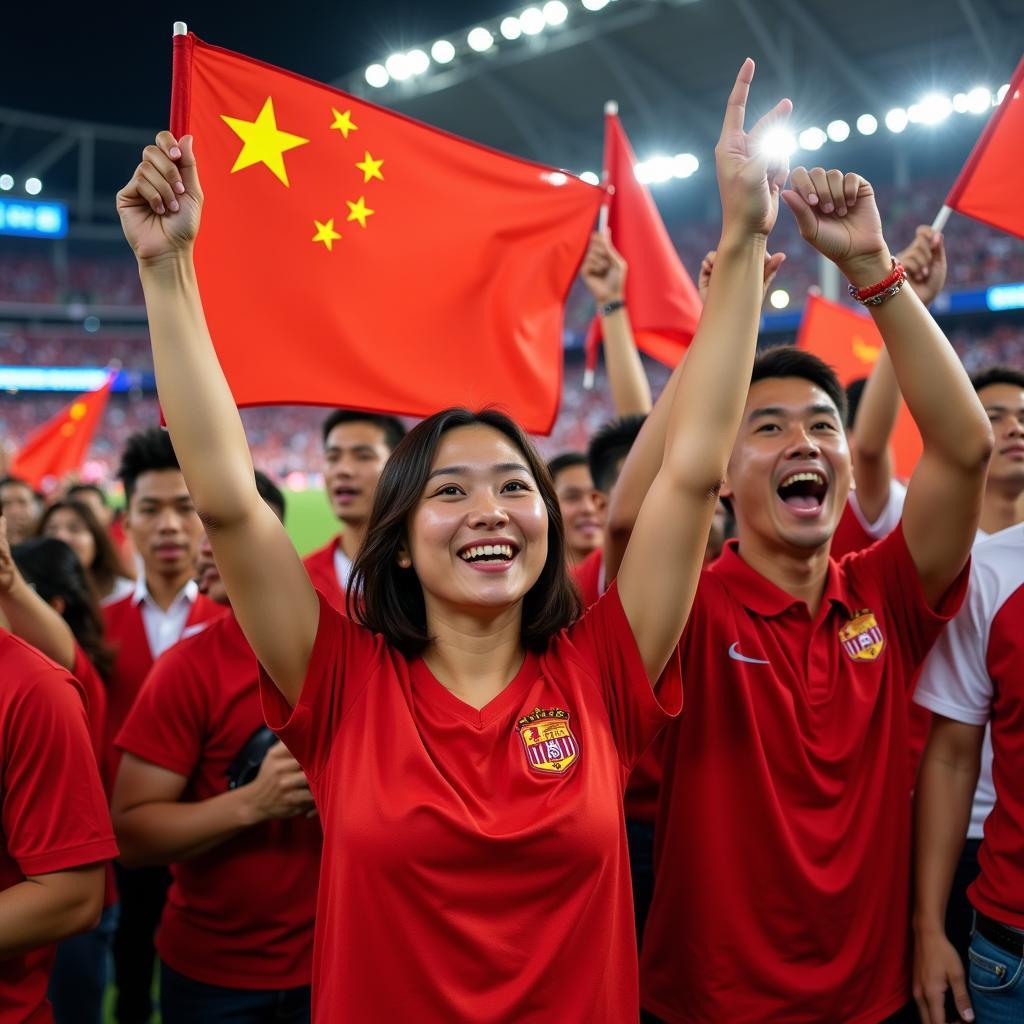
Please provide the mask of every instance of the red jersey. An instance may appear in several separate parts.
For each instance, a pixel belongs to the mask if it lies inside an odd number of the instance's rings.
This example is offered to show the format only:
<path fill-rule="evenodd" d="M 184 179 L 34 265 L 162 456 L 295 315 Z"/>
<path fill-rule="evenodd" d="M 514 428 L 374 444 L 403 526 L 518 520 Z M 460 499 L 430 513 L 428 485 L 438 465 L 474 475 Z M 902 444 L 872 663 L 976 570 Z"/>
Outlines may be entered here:
<path fill-rule="evenodd" d="M 24 881 L 26 877 L 64 871 L 114 858 L 117 850 L 91 744 L 81 688 L 69 674 L 33 648 L 4 630 L 0 630 L 0 892 Z M 55 951 L 51 946 L 0 960 L 0 1024 L 42 1024 L 53 1019 L 45 994 Z"/>
<path fill-rule="evenodd" d="M 527 653 L 521 668 L 504 690 L 479 711 L 459 699 L 433 676 L 421 657 L 408 660 L 375 635 L 333 611 L 322 594 L 318 631 L 301 695 L 293 710 L 261 671 L 261 690 L 267 718 L 306 769 L 323 820 L 325 845 L 318 902 L 313 984 L 314 1020 L 320 1024 L 346 1019 L 366 1024 L 473 1022 L 477 1024 L 538 1024 L 555 1020 L 616 1024 L 638 1018 L 636 950 L 622 800 L 628 769 L 682 701 L 677 658 L 670 659 L 655 698 L 614 584 L 586 615 L 550 641 L 545 654 Z"/>
<path fill-rule="evenodd" d="M 265 822 L 245 830 L 206 853 L 171 865 L 173 879 L 155 942 L 161 958 L 174 970 L 201 983 L 245 989 L 282 989 L 311 984 L 314 913 L 322 841 L 320 821 L 299 817 Z M 227 614 L 196 635 L 180 641 L 156 661 L 116 741 L 119 749 L 190 780 L 180 798 L 184 802 L 199 802 L 228 791 L 227 770 L 255 731 L 264 724 L 259 700 L 257 662 L 233 614 Z"/>
<path fill-rule="evenodd" d="M 822 605 L 812 619 L 806 605 L 758 574 L 742 560 L 734 541 L 702 577 L 681 646 L 688 710 L 663 736 L 665 773 L 656 830 L 656 882 L 641 957 L 642 1005 L 671 1024 L 822 1024 L 876 1024 L 910 999 L 910 801 L 906 781 L 908 685 L 944 623 L 958 610 L 967 581 L 966 568 L 935 613 L 928 606 L 901 529 L 862 553 L 830 564 Z"/>
<path fill-rule="evenodd" d="M 337 575 L 335 555 L 340 542 L 340 535 L 335 537 L 323 547 L 304 557 L 303 562 L 313 586 L 323 594 L 334 609 L 343 614 L 347 614 L 346 603 L 346 595 L 342 589 Z"/>
<path fill-rule="evenodd" d="M 862 551 L 893 531 L 901 520 L 906 494 L 906 486 L 898 481 L 893 480 L 890 485 L 888 498 L 885 506 L 875 522 L 869 522 L 860 508 L 856 491 L 851 491 L 832 539 L 830 550 L 831 557 L 837 561 L 847 554 Z"/>
<path fill-rule="evenodd" d="M 571 567 L 570 572 L 579 590 L 584 609 L 588 608 L 597 601 L 601 594 L 604 574 L 603 559 L 603 549 L 599 546 L 580 562 Z"/>

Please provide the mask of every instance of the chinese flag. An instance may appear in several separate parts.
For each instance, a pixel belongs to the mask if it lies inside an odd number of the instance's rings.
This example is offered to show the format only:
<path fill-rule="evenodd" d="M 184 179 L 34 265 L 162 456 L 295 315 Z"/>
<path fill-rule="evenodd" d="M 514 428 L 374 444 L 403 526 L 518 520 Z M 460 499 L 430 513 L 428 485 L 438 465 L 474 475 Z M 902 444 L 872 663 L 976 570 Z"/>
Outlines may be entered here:
<path fill-rule="evenodd" d="M 193 134 L 205 202 L 195 256 L 204 307 L 220 361 L 237 404 L 308 403 L 420 416 L 450 405 L 500 404 L 531 432 L 547 433 L 556 416 L 561 390 L 563 307 L 600 204 L 602 191 L 562 172 L 497 153 L 294 74 L 208 44 L 189 34 L 175 38 L 171 131 Z"/>
<path fill-rule="evenodd" d="M 946 199 L 947 206 L 973 218 L 1020 237 L 1024 237 L 1024 58 L 1015 70 L 1004 99 L 991 117 Z"/>
<path fill-rule="evenodd" d="M 876 326 L 869 316 L 815 295 L 808 295 L 796 342 L 797 346 L 812 352 L 834 368 L 844 386 L 869 375 L 885 344 Z M 921 455 L 922 444 L 919 432 L 905 404 L 901 404 L 891 442 L 897 477 L 908 479 Z"/>
<path fill-rule="evenodd" d="M 47 479 L 58 479 L 79 469 L 84 461 L 89 447 L 103 414 L 115 375 L 111 374 L 101 387 L 77 398 L 28 437 L 12 463 L 11 474 L 27 480 L 38 491 Z"/>
<path fill-rule="evenodd" d="M 626 300 L 637 346 L 645 353 L 672 368 L 679 362 L 696 329 L 702 306 L 696 286 L 682 264 L 649 191 L 635 176 L 636 157 L 616 112 L 605 112 L 604 166 L 608 183 L 614 190 L 608 200 L 608 226 L 613 244 L 627 262 Z M 596 366 L 597 344 L 600 338 L 600 321 L 596 317 L 590 327 L 586 342 L 587 367 L 592 370 Z"/>

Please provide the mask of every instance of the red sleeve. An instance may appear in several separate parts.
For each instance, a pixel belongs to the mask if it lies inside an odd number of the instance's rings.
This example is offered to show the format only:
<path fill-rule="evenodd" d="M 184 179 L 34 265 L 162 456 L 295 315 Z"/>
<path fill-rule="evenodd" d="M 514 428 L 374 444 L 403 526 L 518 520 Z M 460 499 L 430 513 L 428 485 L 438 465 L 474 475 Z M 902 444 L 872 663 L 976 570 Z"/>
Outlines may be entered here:
<path fill-rule="evenodd" d="M 79 689 L 72 679 L 46 667 L 19 683 L 18 692 L 7 705 L 1 723 L 0 749 L 3 753 L 0 821 L 10 855 L 25 876 L 51 873 L 107 860 L 118 855 Z"/>
<path fill-rule="evenodd" d="M 329 760 L 332 742 L 344 711 L 359 695 L 390 656 L 383 639 L 337 612 L 322 592 L 317 591 L 320 606 L 317 633 L 298 701 L 293 708 L 284 698 L 260 664 L 259 671 L 259 687 L 264 716 L 268 725 L 280 738 L 311 779 L 317 779 Z"/>
<path fill-rule="evenodd" d="M 199 672 L 210 665 L 199 665 L 190 653 L 193 645 L 186 641 L 172 647 L 159 658 L 147 675 L 136 699 L 115 741 L 117 748 L 167 770 L 190 778 L 201 756 L 202 740 L 206 733 L 207 703 Z"/>
<path fill-rule="evenodd" d="M 621 760 L 628 769 L 634 765 L 663 726 L 679 714 L 682 704 L 682 684 L 678 646 L 673 652 L 657 683 L 652 687 L 618 593 L 617 586 L 614 581 L 605 592 L 567 632 L 566 636 L 573 649 L 583 659 L 588 673 L 597 683 L 609 713 Z"/>

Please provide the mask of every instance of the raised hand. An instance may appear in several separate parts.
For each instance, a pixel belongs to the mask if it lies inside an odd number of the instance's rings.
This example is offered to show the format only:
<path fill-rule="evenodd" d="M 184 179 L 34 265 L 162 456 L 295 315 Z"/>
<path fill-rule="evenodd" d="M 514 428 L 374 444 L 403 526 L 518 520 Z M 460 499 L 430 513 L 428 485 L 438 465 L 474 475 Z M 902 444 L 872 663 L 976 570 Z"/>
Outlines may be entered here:
<path fill-rule="evenodd" d="M 788 175 L 788 159 L 771 157 L 765 152 L 764 137 L 767 131 L 784 123 L 793 109 L 791 101 L 784 99 L 758 121 L 749 134 L 744 129 L 747 99 L 755 68 L 754 60 L 747 58 L 739 71 L 727 105 L 720 138 L 715 150 L 717 174 L 723 209 L 723 235 L 731 231 L 768 235 L 777 219 L 779 195 Z"/>
<path fill-rule="evenodd" d="M 717 251 L 712 249 L 703 258 L 699 272 L 697 287 L 702 302 L 706 302 Z M 773 281 L 786 257 L 784 253 L 769 254 L 766 251 L 765 255 L 762 302 L 767 295 Z"/>
<path fill-rule="evenodd" d="M 131 179 L 117 194 L 116 206 L 125 236 L 139 261 L 153 261 L 191 248 L 198 231 L 203 198 L 197 172 L 192 136 L 186 135 L 179 141 L 169 131 L 157 134 L 156 142 L 143 150 L 142 159 Z"/>
<path fill-rule="evenodd" d="M 947 263 L 942 232 L 934 231 L 929 225 L 922 225 L 916 229 L 914 241 L 905 249 L 897 255 L 897 259 L 904 265 L 910 285 L 924 304 L 929 305 L 943 289 L 947 274 Z"/>
<path fill-rule="evenodd" d="M 601 305 L 624 298 L 627 263 L 613 246 L 607 233 L 595 232 L 591 237 L 580 271 L 581 278 L 598 305 Z"/>

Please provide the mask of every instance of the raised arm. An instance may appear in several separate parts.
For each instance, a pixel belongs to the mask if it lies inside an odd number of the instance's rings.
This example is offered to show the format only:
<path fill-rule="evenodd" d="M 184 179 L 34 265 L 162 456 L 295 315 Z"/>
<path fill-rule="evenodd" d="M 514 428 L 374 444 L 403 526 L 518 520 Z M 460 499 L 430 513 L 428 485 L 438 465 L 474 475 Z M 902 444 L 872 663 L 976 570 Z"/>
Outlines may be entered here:
<path fill-rule="evenodd" d="M 132 179 L 118 194 L 117 205 L 123 230 L 137 257 L 147 309 L 159 397 L 176 452 L 191 495 L 206 526 L 213 552 L 239 622 L 257 656 L 290 704 L 297 700 L 314 640 L 319 617 L 316 594 L 282 524 L 257 493 L 250 454 L 242 424 L 219 363 L 205 321 L 192 256 L 203 200 L 190 135 L 177 140 L 169 132 L 160 132 L 155 145 L 147 147 Z"/>
<path fill-rule="evenodd" d="M 885 341 L 903 395 L 922 435 L 924 452 L 911 480 L 903 514 L 903 531 L 929 603 L 936 605 L 960 573 L 968 557 L 977 528 L 988 460 L 993 446 L 992 432 L 984 411 L 955 352 L 913 289 L 905 286 L 898 293 L 869 309 Z M 809 171 L 801 167 L 793 171 L 792 188 L 782 194 L 796 219 L 801 233 L 818 251 L 834 261 L 855 288 L 867 288 L 889 276 L 893 260 L 884 239 L 872 186 L 857 174 L 819 168 Z"/>
<path fill-rule="evenodd" d="M 770 167 L 757 142 L 766 125 L 789 113 L 790 102 L 784 99 L 748 135 L 744 130 L 745 107 L 755 63 L 747 59 L 739 72 L 728 105 L 715 157 L 723 209 L 723 229 L 716 266 L 701 320 L 684 368 L 677 377 L 668 413 L 662 464 L 644 498 L 618 576 L 619 593 L 650 678 L 655 681 L 678 642 L 692 604 L 715 507 L 744 407 L 757 340 L 767 236 L 777 217 L 779 191 L 786 178 L 787 167 Z"/>

